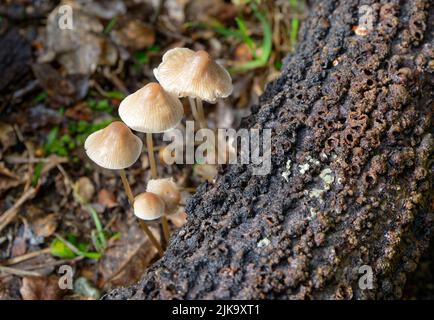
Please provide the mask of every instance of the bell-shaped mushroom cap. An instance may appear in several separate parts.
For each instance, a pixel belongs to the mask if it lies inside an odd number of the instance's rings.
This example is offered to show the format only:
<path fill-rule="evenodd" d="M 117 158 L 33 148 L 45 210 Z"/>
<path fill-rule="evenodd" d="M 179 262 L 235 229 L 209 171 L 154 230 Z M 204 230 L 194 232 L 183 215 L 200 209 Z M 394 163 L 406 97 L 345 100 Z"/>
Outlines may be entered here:
<path fill-rule="evenodd" d="M 142 147 L 142 143 L 140 139 L 132 133 L 130 129 L 126 125 L 119 121 L 113 122 L 105 128 L 97 131 L 88 136 L 84 145 L 86 153 L 90 159 L 100 166 L 109 169 L 123 169 L 129 167 L 137 161 L 141 153 Z"/>
<path fill-rule="evenodd" d="M 140 132 L 153 133 L 157 133 L 165 131 L 175 127 L 181 120 L 183 116 L 183 106 L 179 99 L 174 95 L 164 90 L 160 84 L 154 82 L 147 85 L 125 98 L 121 103 L 119 107 L 119 114 L 121 119 L 132 129 Z"/>
<path fill-rule="evenodd" d="M 149 180 L 146 191 L 156 194 L 165 202 L 166 208 L 167 213 L 172 213 L 176 210 L 178 205 L 180 201 L 180 193 L 176 184 L 172 178 L 164 178 L 162 179 L 157 179 Z"/>
<path fill-rule="evenodd" d="M 160 218 L 164 214 L 165 208 L 165 204 L 163 200 L 157 195 L 153 193 L 149 192 L 145 192 L 136 196 L 133 206 L 134 206 L 134 213 L 139 219 L 146 220 L 154 220 Z"/>
<path fill-rule="evenodd" d="M 233 90 L 232 80 L 228 72 L 211 58 L 207 52 L 203 51 L 195 52 L 187 48 L 175 48 L 170 50 L 163 55 L 162 62 L 154 71 L 155 77 L 167 91 L 174 93 L 181 97 L 187 96 L 204 100 L 210 103 L 215 103 L 218 98 L 224 98 L 230 95 Z"/>

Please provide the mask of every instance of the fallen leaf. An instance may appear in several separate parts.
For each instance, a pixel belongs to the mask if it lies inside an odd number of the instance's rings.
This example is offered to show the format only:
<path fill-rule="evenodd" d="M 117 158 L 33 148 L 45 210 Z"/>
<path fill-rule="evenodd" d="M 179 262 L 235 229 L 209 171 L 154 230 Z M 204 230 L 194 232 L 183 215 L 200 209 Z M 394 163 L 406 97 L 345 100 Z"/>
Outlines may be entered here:
<path fill-rule="evenodd" d="M 65 115 L 69 118 L 76 120 L 90 121 L 93 117 L 92 111 L 88 106 L 87 102 L 81 102 L 66 110 Z"/>
<path fill-rule="evenodd" d="M 3 276 L 5 277 L 0 277 L 0 300 L 17 300 L 21 299 L 21 297 L 19 293 L 19 290 L 21 285 L 21 281 L 19 277 L 15 276 Z"/>
<path fill-rule="evenodd" d="M 58 284 L 58 277 L 54 275 L 46 277 L 24 277 L 22 281 L 22 285 L 20 289 L 20 293 L 23 300 L 56 300 L 61 298 L 63 294 Z"/>
<path fill-rule="evenodd" d="M 75 182 L 74 187 L 75 191 L 85 202 L 89 202 L 92 198 L 95 193 L 95 188 L 93 185 L 92 181 L 87 177 L 81 177 Z"/>
<path fill-rule="evenodd" d="M 103 256 L 99 262 L 99 270 L 102 276 L 102 284 L 110 283 L 117 286 L 125 286 L 133 283 L 140 279 L 143 271 L 154 258 L 157 254 L 157 250 L 152 245 L 149 239 L 136 223 L 127 228 L 125 227 L 125 231 L 121 231 L 121 239 L 117 241 L 106 249 Z M 160 241 L 159 233 L 151 227 L 155 237 Z"/>
<path fill-rule="evenodd" d="M 10 147 L 16 144 L 17 142 L 17 138 L 15 132 L 13 128 L 10 124 L 4 122 L 0 122 L 0 154 L 5 151 Z"/>
<path fill-rule="evenodd" d="M 239 44 L 235 49 L 234 56 L 235 54 L 235 60 L 243 62 L 252 60 L 253 56 L 251 50 L 247 44 L 243 42 L 244 43 Z"/>
<path fill-rule="evenodd" d="M 114 207 L 118 206 L 115 195 L 110 191 L 106 189 L 101 189 L 98 194 L 98 203 L 104 207 L 106 207 L 110 209 Z"/>
<path fill-rule="evenodd" d="M 37 219 L 32 223 L 31 222 L 31 227 L 36 235 L 36 236 L 45 238 L 50 236 L 53 235 L 57 228 L 58 224 L 58 215 L 53 213 Z"/>
<path fill-rule="evenodd" d="M 154 44 L 155 40 L 155 33 L 153 29 L 139 20 L 128 20 L 118 29 L 112 31 L 111 35 L 114 42 L 119 45 L 130 49 L 134 51 L 141 50 Z"/>
<path fill-rule="evenodd" d="M 11 251 L 11 256 L 14 257 L 22 255 L 26 253 L 27 249 L 26 241 L 24 238 L 20 237 L 16 237 L 13 242 L 13 245 Z"/>

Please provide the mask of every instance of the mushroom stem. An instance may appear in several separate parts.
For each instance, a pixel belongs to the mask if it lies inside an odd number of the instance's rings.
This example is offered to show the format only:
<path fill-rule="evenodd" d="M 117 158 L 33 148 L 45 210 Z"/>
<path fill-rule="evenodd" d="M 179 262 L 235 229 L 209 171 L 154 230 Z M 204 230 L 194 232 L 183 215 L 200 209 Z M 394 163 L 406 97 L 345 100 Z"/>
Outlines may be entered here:
<path fill-rule="evenodd" d="M 161 257 L 165 254 L 160 244 L 144 221 L 140 219 L 138 219 L 140 225 L 142 229 L 147 235 L 149 238 L 151 242 L 158 251 L 158 252 Z M 120 169 L 119 172 L 123 185 L 128 197 L 130 204 L 133 205 L 134 201 L 134 197 L 124 169 Z"/>
<path fill-rule="evenodd" d="M 199 118 L 201 128 L 205 128 L 207 127 L 205 118 L 205 114 L 204 112 L 202 100 L 200 98 L 196 98 L 196 102 L 197 110 Z"/>
<path fill-rule="evenodd" d="M 163 233 L 165 239 L 166 247 L 170 238 L 170 231 L 167 216 L 165 212 L 161 218 Z"/>
<path fill-rule="evenodd" d="M 152 232 L 144 221 L 140 219 L 138 219 L 139 221 L 139 223 L 142 229 L 147 235 L 154 246 L 157 249 L 160 256 L 161 258 L 164 254 L 164 251 L 157 239 L 154 236 Z"/>
<path fill-rule="evenodd" d="M 193 117 L 198 123 L 200 128 L 203 128 L 201 119 L 199 114 L 197 110 L 195 102 L 193 98 L 189 97 L 189 101 L 191 109 L 193 116 Z"/>
<path fill-rule="evenodd" d="M 153 140 L 152 133 L 146 133 L 146 139 L 148 154 L 150 165 L 151 171 L 151 175 L 153 179 L 156 179 L 158 175 L 157 172 L 156 162 L 154 154 Z"/>
<path fill-rule="evenodd" d="M 131 205 L 134 203 L 134 197 L 129 183 L 124 169 L 120 169 L 119 172 L 119 174 L 120 176 L 125 190 L 129 201 Z"/>

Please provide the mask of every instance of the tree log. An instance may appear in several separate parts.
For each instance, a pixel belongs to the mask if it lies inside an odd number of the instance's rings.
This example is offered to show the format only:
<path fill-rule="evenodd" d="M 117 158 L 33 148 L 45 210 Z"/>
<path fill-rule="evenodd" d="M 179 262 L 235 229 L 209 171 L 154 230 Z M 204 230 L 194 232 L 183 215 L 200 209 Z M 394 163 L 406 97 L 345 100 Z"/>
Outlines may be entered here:
<path fill-rule="evenodd" d="M 139 283 L 130 287 L 117 289 L 107 295 L 106 299 L 374 299 L 400 298 L 407 277 L 416 267 L 420 256 L 427 246 L 432 232 L 433 205 L 432 126 L 434 53 L 433 36 L 434 7 L 432 1 L 316 1 L 301 31 L 297 53 L 286 58 L 281 78 L 268 85 L 259 105 L 252 107 L 252 113 L 242 124 L 243 128 L 272 129 L 272 165 L 270 174 L 262 176 L 252 174 L 252 165 L 230 165 L 220 168 L 216 182 L 201 185 L 187 206 L 188 223 L 173 236 L 165 256 L 148 269 Z M 373 288 L 367 289 L 359 285 L 360 267 L 365 265 L 373 269 Z M 373 30 L 359 25 L 361 18 L 373 18 Z"/>

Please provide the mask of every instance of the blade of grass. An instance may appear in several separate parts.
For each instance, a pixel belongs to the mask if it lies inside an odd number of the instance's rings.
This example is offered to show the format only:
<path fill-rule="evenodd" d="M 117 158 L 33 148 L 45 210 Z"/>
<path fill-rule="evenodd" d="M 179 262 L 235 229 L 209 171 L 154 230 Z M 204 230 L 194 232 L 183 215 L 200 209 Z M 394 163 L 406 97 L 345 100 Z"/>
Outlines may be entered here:
<path fill-rule="evenodd" d="M 256 58 L 256 50 L 255 44 L 253 40 L 250 36 L 245 22 L 243 18 L 241 17 L 236 17 L 235 20 L 238 26 L 238 28 L 243 37 L 243 40 L 249 48 L 254 58 Z"/>
<path fill-rule="evenodd" d="M 257 18 L 260 22 L 262 27 L 263 33 L 263 39 L 261 48 L 262 50 L 261 55 L 254 60 L 242 64 L 234 67 L 229 70 L 232 73 L 244 72 L 265 66 L 268 62 L 271 55 L 272 49 L 272 32 L 270 24 L 266 16 L 257 8 L 256 4 L 251 3 L 251 6 L 254 13 Z"/>

